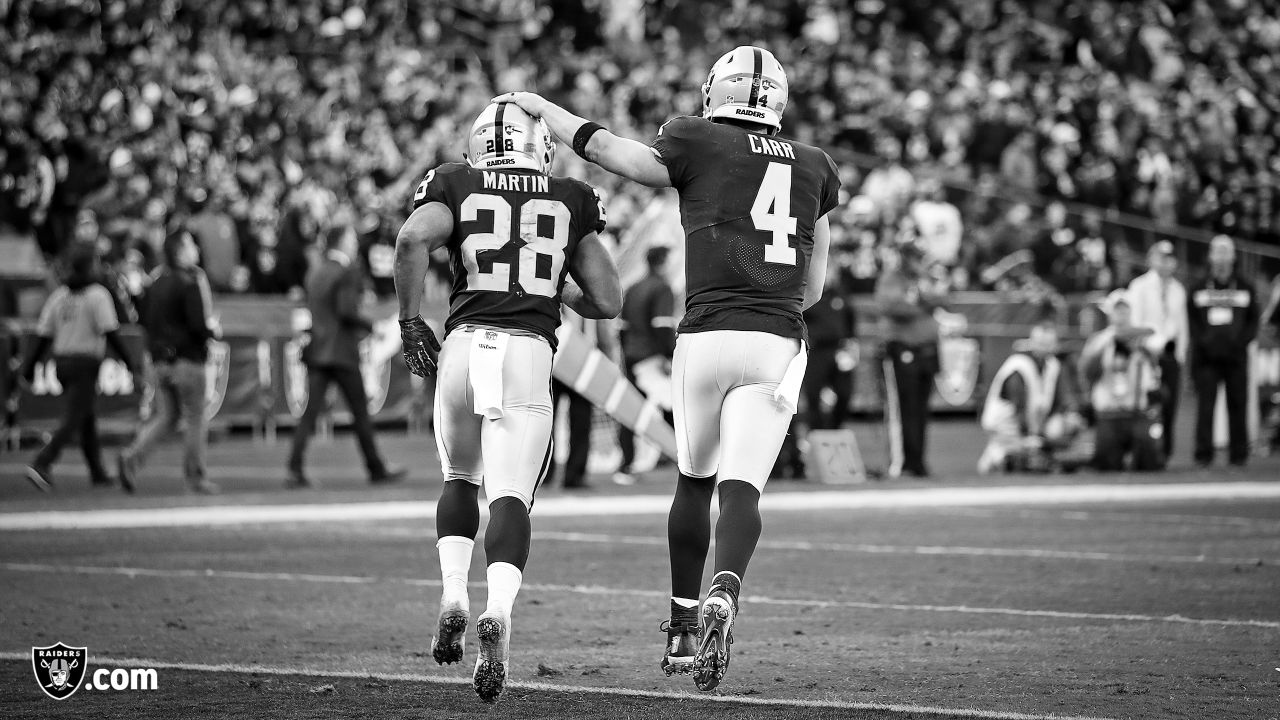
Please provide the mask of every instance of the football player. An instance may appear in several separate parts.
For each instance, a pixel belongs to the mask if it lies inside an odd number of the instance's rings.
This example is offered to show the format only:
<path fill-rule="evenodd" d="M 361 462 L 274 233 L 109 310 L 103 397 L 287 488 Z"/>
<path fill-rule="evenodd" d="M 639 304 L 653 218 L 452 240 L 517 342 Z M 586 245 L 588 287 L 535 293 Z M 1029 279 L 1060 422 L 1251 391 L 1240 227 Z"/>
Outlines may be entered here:
<path fill-rule="evenodd" d="M 610 171 L 651 187 L 674 187 L 679 193 L 682 223 L 686 234 L 686 307 L 673 360 L 674 415 L 678 447 L 679 480 L 667 523 L 672 583 L 671 615 L 662 667 L 668 674 L 691 672 L 700 690 L 716 688 L 728 665 L 741 582 L 760 535 L 759 499 L 793 416 L 806 360 L 806 329 L 801 313 L 822 295 L 829 240 L 828 213 L 837 205 L 839 182 L 835 165 L 823 150 L 778 136 L 788 97 L 788 82 L 782 66 L 768 50 L 743 45 L 719 58 L 703 86 L 703 117 L 676 117 L 662 126 L 651 145 L 617 136 L 532 93 L 502 95 L 547 122 L 559 139 L 571 138 L 574 152 Z M 718 485 L 720 505 L 713 580 L 699 611 L 699 591 L 710 538 L 710 501 Z"/>
<path fill-rule="evenodd" d="M 433 656 L 441 664 L 461 661 L 469 617 L 468 572 L 479 523 L 478 488 L 483 484 L 491 513 L 485 536 L 488 604 L 475 623 L 481 646 L 473 674 L 474 689 L 485 702 L 497 700 L 508 673 L 511 614 L 530 549 L 529 509 L 551 456 L 552 414 L 550 379 L 562 302 L 587 318 L 614 318 L 621 309 L 621 291 L 616 268 L 598 236 L 606 220 L 596 191 L 580 181 L 550 176 L 555 146 L 546 124 L 507 102 L 488 105 L 470 129 L 468 163 L 450 163 L 430 171 L 414 193 L 413 211 L 397 237 L 395 275 L 405 360 L 418 376 L 438 375 L 434 409 L 435 436 L 445 481 L 436 516 L 443 588 Z M 453 282 L 443 347 L 419 315 L 429 252 L 447 246 Z"/>

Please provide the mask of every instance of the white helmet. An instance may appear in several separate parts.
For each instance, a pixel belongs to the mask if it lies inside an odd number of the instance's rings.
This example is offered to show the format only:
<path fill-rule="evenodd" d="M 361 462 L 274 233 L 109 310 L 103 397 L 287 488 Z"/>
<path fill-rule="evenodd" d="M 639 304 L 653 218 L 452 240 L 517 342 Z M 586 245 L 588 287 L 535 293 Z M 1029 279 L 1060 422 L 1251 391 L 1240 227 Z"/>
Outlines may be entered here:
<path fill-rule="evenodd" d="M 770 51 L 755 46 L 739 46 L 721 57 L 713 66 L 703 87 L 705 118 L 726 118 L 761 124 L 777 130 L 781 128 L 781 118 L 788 101 L 789 87 L 785 70 Z"/>
<path fill-rule="evenodd" d="M 473 124 L 469 135 L 467 160 L 472 167 L 488 169 L 524 168 L 550 174 L 556 146 L 548 127 L 542 119 L 535 119 L 514 103 L 505 102 L 489 104 L 479 115 Z"/>

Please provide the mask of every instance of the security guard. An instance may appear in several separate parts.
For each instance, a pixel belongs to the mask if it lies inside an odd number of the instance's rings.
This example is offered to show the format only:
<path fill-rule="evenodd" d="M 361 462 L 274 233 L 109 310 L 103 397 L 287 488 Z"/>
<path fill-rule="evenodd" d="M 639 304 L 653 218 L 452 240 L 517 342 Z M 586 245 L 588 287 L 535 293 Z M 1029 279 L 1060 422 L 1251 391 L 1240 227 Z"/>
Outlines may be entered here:
<path fill-rule="evenodd" d="M 885 417 L 889 439 L 890 466 L 887 473 L 892 479 L 905 473 L 922 478 L 929 475 L 926 460 L 926 426 L 928 418 L 928 404 L 939 363 L 938 355 L 939 327 L 932 313 L 945 300 L 945 290 L 927 275 L 925 257 L 913 243 L 901 247 L 902 258 L 899 269 L 885 271 L 877 284 L 875 296 L 881 315 L 882 333 L 885 341 L 882 358 L 882 367 L 886 394 Z"/>
<path fill-rule="evenodd" d="M 1226 235 L 1218 235 L 1210 243 L 1208 276 L 1191 288 L 1188 294 L 1188 315 L 1191 339 L 1191 372 L 1198 399 L 1194 460 L 1199 467 L 1208 467 L 1214 459 L 1213 423 L 1219 384 L 1225 386 L 1229 433 L 1229 463 L 1239 466 L 1246 465 L 1249 452 L 1247 429 L 1248 345 L 1257 336 L 1261 308 L 1253 286 L 1235 270 L 1235 243 Z"/>

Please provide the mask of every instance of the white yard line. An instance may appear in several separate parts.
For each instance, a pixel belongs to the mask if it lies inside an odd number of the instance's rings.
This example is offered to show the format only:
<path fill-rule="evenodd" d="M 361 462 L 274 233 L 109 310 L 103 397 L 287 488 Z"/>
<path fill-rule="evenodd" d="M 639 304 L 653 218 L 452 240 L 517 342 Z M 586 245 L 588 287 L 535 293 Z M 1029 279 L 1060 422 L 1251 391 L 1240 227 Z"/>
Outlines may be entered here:
<path fill-rule="evenodd" d="M 1169 555 L 1060 550 L 1040 548 L 901 545 L 773 540 L 761 540 L 757 546 L 763 549 L 856 554 L 967 557 L 998 557 L 1128 563 L 1195 564 L 1280 567 L 1280 557 L 1227 557 L 1203 555 Z M 563 542 L 593 545 L 622 545 L 667 547 L 667 538 L 656 535 L 619 535 L 599 533 L 544 531 L 533 531 L 534 542 Z M 346 526 L 335 531 L 347 536 L 434 540 L 437 532 L 431 527 L 401 527 L 372 524 Z"/>
<path fill-rule="evenodd" d="M 1221 618 L 1193 618 L 1180 615 L 1152 615 L 1132 613 L 1100 613 L 945 605 L 816 600 L 799 598 L 775 598 L 755 595 L 742 597 L 743 603 L 774 606 L 849 609 L 880 611 L 951 613 L 1079 620 L 1098 622 L 1157 623 L 1203 626 L 1257 628 L 1280 630 L 1280 621 Z M 127 567 L 62 565 L 38 563 L 0 563 L 0 571 L 39 573 L 171 578 L 199 578 L 339 584 L 371 584 L 390 583 L 424 587 L 440 587 L 440 581 L 420 578 L 307 574 L 205 569 L 174 569 Z M 525 583 L 521 589 L 528 591 L 622 597 L 644 597 L 667 598 L 667 591 L 588 585 Z"/>
<path fill-rule="evenodd" d="M 1038 506 L 1188 501 L 1280 500 L 1280 482 L 1180 483 L 1128 485 L 1083 484 L 1079 485 L 870 489 L 766 493 L 761 502 L 762 511 L 771 512 L 993 506 Z M 435 518 L 435 503 L 430 501 L 377 501 L 336 504 L 296 504 L 260 506 L 218 505 L 165 508 L 0 512 L 0 530 L 64 530 L 175 527 L 321 522 L 370 521 Z M 671 503 L 669 495 L 629 495 L 596 498 L 562 497 L 541 498 L 535 503 L 534 513 L 541 517 L 623 516 L 667 513 Z"/>
<path fill-rule="evenodd" d="M 727 703 L 766 707 L 787 707 L 888 712 L 921 715 L 956 716 L 989 720 L 1108 720 L 1103 718 L 940 707 L 890 703 L 870 703 L 778 698 L 739 697 L 685 692 L 670 692 L 538 682 L 509 681 L 507 688 L 592 695 L 671 700 L 687 702 Z M 193 672 L 250 674 L 315 678 L 370 679 L 385 682 L 410 682 L 446 685 L 470 685 L 470 678 L 448 677 L 408 673 L 387 673 L 363 671 L 328 670 L 303 666 L 272 666 L 237 664 L 212 664 L 173 662 L 154 659 L 116 657 L 91 654 L 91 663 L 116 668 L 147 668 Z M 0 661 L 30 661 L 31 652 L 0 652 Z M 159 682 L 165 683 L 162 674 Z"/>

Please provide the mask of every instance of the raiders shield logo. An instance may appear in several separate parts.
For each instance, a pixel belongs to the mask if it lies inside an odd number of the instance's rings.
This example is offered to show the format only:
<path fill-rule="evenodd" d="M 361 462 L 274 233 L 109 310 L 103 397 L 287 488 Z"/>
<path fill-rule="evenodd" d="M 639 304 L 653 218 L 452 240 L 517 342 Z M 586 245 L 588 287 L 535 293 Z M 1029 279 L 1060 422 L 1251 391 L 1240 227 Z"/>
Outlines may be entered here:
<path fill-rule="evenodd" d="M 62 700 L 71 696 L 79 688 L 86 673 L 87 647 L 72 647 L 59 643 L 49 647 L 32 647 L 32 659 L 33 669 L 37 683 L 45 694 L 56 700 Z"/>
<path fill-rule="evenodd" d="M 223 403 L 228 385 L 230 372 L 230 347 L 225 341 L 213 341 L 208 344 L 208 358 L 205 365 L 206 379 L 206 405 L 205 412 L 206 420 L 211 420 L 219 411 Z"/>
<path fill-rule="evenodd" d="M 965 405 L 972 399 L 978 380 L 980 365 L 980 345 L 977 339 L 955 336 L 942 336 L 939 345 L 939 371 L 935 378 L 935 385 L 939 395 L 945 402 L 954 407 Z"/>

